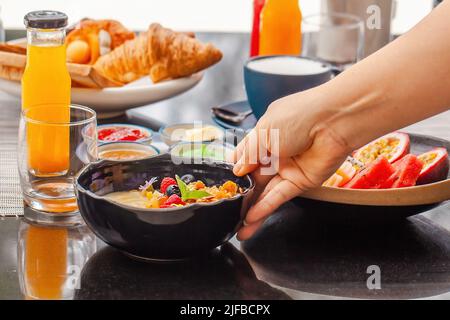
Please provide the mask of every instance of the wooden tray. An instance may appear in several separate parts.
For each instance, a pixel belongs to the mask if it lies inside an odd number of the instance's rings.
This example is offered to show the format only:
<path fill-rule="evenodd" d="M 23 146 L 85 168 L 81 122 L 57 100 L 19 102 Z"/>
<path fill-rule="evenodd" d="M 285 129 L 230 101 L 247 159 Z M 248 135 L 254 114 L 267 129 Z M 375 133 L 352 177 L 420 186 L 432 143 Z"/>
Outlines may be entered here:
<path fill-rule="evenodd" d="M 334 203 L 370 206 L 413 206 L 434 204 L 442 202 L 450 199 L 450 171 L 447 180 L 431 184 L 406 188 L 397 189 L 375 190 L 360 190 L 340 188 L 322 187 L 309 191 L 301 196 L 304 198 Z M 448 141 L 428 136 L 414 134 L 410 134 L 411 142 L 411 153 L 416 154 L 420 154 L 430 150 L 435 147 L 445 147 L 450 152 L 450 142 Z"/>

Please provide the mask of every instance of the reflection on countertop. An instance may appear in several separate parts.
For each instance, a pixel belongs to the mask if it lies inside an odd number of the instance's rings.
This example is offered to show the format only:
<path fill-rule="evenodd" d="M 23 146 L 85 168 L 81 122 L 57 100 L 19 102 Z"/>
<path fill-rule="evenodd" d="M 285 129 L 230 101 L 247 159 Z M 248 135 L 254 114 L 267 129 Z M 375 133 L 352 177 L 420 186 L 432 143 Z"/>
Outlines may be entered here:
<path fill-rule="evenodd" d="M 49 300 L 72 299 L 75 291 L 79 286 L 79 280 L 82 268 L 87 261 L 96 251 L 96 239 L 92 232 L 84 225 L 68 227 L 45 226 L 31 223 L 24 219 L 20 222 L 18 236 L 17 256 L 18 273 L 21 291 L 25 299 L 42 299 Z"/>
<path fill-rule="evenodd" d="M 107 247 L 101 250 L 91 258 L 82 271 L 80 289 L 74 298 L 79 299 L 214 299 L 290 299 L 287 295 L 280 291 L 257 279 L 245 256 L 231 244 L 227 243 L 204 258 L 189 261 L 174 263 L 152 263 L 133 260 L 111 247 Z"/>
<path fill-rule="evenodd" d="M 313 213 L 304 211 L 294 203 L 288 203 L 274 216 L 268 220 L 261 231 L 254 238 L 242 244 L 242 248 L 259 279 L 283 288 L 294 298 L 306 298 L 321 296 L 325 298 L 402 299 L 425 298 L 435 296 L 450 298 L 450 235 L 449 231 L 421 216 L 384 224 L 372 224 L 352 222 L 338 222 L 315 217 Z M 368 290 L 367 282 L 372 273 L 368 274 L 368 266 L 376 266 L 380 268 L 381 290 Z M 437 214 L 448 215 L 450 206 L 445 205 L 433 211 Z"/>
<path fill-rule="evenodd" d="M 30 224 L 23 219 L 8 219 L 0 222 L 0 298 L 55 299 L 298 299 L 335 299 L 348 298 L 379 299 L 450 298 L 450 201 L 424 215 L 382 223 L 361 220 L 341 221 L 327 219 L 325 214 L 316 214 L 321 208 L 317 206 L 309 209 L 296 200 L 284 205 L 275 215 L 270 218 L 254 238 L 241 244 L 234 239 L 204 258 L 178 263 L 151 263 L 134 260 L 100 241 L 84 226 L 69 228 L 47 227 Z M 380 267 L 381 290 L 369 290 L 366 285 L 369 275 L 366 270 L 372 264 Z M 12 254 L 17 250 L 18 257 Z"/>

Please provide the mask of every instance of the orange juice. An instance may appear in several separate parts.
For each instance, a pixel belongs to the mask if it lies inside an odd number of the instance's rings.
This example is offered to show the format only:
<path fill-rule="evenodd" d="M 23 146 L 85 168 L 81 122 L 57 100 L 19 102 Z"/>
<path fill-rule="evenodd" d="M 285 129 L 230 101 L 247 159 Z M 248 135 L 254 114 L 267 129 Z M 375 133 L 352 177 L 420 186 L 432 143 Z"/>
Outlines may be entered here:
<path fill-rule="evenodd" d="M 62 299 L 63 285 L 66 280 L 67 268 L 67 253 L 68 233 L 67 229 L 61 228 L 48 228 L 31 225 L 28 230 L 26 236 L 25 271 L 25 283 L 28 295 L 26 299 Z"/>
<path fill-rule="evenodd" d="M 66 51 L 64 43 L 65 32 L 63 28 L 55 29 L 42 29 L 28 28 L 27 62 L 22 81 L 22 108 L 27 110 L 27 118 L 54 124 L 45 124 L 28 122 L 27 127 L 28 158 L 30 169 L 37 175 L 51 175 L 66 172 L 69 167 L 69 138 L 70 131 L 68 126 L 54 125 L 58 123 L 66 123 L 70 121 L 71 79 L 66 64 Z M 33 107 L 40 107 L 34 112 Z"/>
<path fill-rule="evenodd" d="M 267 0 L 261 15 L 260 40 L 259 55 L 301 55 L 301 25 L 302 15 L 299 7 L 298 0 Z"/>

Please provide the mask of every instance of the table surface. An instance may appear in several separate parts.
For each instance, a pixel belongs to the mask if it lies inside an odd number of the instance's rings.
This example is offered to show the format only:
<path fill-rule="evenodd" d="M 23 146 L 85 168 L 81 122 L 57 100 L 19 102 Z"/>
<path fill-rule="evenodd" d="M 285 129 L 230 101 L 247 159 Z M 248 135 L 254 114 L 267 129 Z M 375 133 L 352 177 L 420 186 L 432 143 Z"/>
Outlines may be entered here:
<path fill-rule="evenodd" d="M 323 218 L 335 214 L 322 206 L 305 207 L 296 200 L 283 205 L 254 238 L 244 243 L 232 240 L 203 259 L 175 264 L 152 264 L 134 261 L 96 239 L 86 227 L 51 229 L 39 226 L 30 226 L 23 218 L 1 217 L 6 214 L 21 214 L 23 209 L 16 203 L 1 203 L 0 222 L 0 299 L 23 299 L 25 294 L 45 298 L 56 284 L 76 273 L 80 286 L 70 287 L 68 279 L 59 298 L 92 299 L 281 299 L 402 298 L 427 298 L 450 299 L 450 201 L 423 214 L 406 219 L 382 223 L 357 220 L 339 221 Z M 128 113 L 128 118 L 113 119 L 133 122 L 142 121 L 155 130 L 163 124 L 199 120 L 210 122 L 210 106 L 245 98 L 242 80 L 242 64 L 247 55 L 248 37 L 242 34 L 200 33 L 199 38 L 215 43 L 224 53 L 225 58 L 220 64 L 208 71 L 200 84 L 190 91 L 172 99 L 136 109 Z M 15 173 L 10 169 L 14 162 L 17 126 L 20 102 L 0 92 L 0 177 L 9 177 L 0 181 L 0 195 L 20 193 L 15 182 Z M 405 130 L 450 139 L 450 111 L 410 127 Z M 30 244 L 29 231 L 32 227 L 35 235 L 34 242 L 39 241 L 39 234 L 54 244 L 58 244 L 58 230 L 66 235 L 64 248 L 53 245 L 41 250 Z M 368 277 L 367 268 L 373 265 L 379 266 L 381 273 L 381 290 L 370 290 L 367 285 Z M 39 260 L 42 271 L 33 274 L 23 266 L 24 258 Z M 59 268 L 55 261 L 62 251 L 77 268 Z"/>

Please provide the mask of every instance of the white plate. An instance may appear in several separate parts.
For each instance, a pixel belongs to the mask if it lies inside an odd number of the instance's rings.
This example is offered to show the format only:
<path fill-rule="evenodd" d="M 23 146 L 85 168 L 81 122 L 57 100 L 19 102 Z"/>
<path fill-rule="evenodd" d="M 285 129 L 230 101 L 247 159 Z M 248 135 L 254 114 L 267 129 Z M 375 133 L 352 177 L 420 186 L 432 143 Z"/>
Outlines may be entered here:
<path fill-rule="evenodd" d="M 100 117 L 106 118 L 120 115 L 130 108 L 141 106 L 169 98 L 186 91 L 195 86 L 203 78 L 203 71 L 188 77 L 166 81 L 155 84 L 151 82 L 150 78 L 146 77 L 131 83 L 122 87 L 114 88 L 95 89 L 81 88 L 72 88 L 72 103 L 84 105 L 92 108 L 96 110 Z M 0 79 L 0 90 L 8 93 L 16 97 L 20 98 L 21 94 L 21 85 L 17 82 Z"/>

